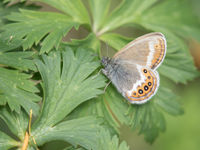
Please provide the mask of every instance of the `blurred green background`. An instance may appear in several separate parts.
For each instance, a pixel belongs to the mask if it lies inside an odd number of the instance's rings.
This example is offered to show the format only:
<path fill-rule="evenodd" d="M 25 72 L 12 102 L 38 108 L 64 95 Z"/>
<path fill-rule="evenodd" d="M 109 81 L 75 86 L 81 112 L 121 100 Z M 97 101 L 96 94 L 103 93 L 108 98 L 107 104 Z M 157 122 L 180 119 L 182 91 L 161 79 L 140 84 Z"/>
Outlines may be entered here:
<path fill-rule="evenodd" d="M 188 83 L 187 85 L 177 85 L 177 92 L 180 96 L 180 100 L 184 107 L 184 114 L 181 116 L 175 116 L 177 117 L 170 116 L 165 114 L 167 127 L 166 131 L 160 135 L 152 145 L 149 144 L 145 142 L 143 136 L 139 136 L 134 133 L 130 130 L 129 129 L 128 131 L 126 127 L 124 127 L 123 126 L 121 139 L 125 139 L 128 143 L 128 144 L 131 148 L 131 150 L 199 150 L 200 148 L 199 144 L 200 140 L 200 107 L 199 109 L 200 103 L 200 78 Z"/>

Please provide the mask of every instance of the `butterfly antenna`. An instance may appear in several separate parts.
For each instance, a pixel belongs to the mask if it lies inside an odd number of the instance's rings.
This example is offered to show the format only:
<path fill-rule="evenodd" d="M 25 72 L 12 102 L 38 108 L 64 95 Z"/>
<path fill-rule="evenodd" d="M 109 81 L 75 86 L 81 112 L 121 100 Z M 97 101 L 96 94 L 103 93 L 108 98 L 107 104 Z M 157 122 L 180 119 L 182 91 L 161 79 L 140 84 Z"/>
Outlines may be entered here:
<path fill-rule="evenodd" d="M 108 58 L 108 44 L 106 42 L 106 47 L 107 53 L 106 54 Z"/>

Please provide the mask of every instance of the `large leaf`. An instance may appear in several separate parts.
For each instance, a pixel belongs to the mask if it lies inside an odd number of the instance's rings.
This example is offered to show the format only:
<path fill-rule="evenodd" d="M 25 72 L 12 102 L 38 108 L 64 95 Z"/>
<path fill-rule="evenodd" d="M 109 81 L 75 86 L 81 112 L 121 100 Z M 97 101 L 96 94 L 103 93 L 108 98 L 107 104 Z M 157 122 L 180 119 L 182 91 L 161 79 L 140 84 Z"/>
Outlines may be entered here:
<path fill-rule="evenodd" d="M 73 26 L 77 26 L 77 23 L 73 22 L 68 16 L 58 13 L 45 12 L 41 12 L 26 10 L 21 10 L 20 13 L 13 13 L 7 17 L 10 21 L 14 21 L 16 23 L 9 24 L 4 26 L 2 29 L 6 31 L 2 33 L 2 36 L 8 39 L 11 37 L 15 38 L 20 39 L 23 41 L 23 48 L 25 49 L 30 48 L 34 43 L 37 45 L 43 37 L 44 38 L 43 42 L 40 44 L 42 45 L 40 53 L 49 52 L 53 47 L 54 45 L 57 49 L 63 36 L 65 36 L 67 33 Z M 46 37 L 44 36 L 47 35 Z"/>
<path fill-rule="evenodd" d="M 107 17 L 103 27 L 102 28 L 99 32 L 99 35 L 104 33 L 115 29 L 121 27 L 119 26 L 125 25 L 134 21 L 138 19 L 138 18 L 143 12 L 144 11 L 154 4 L 154 3 L 159 0 L 142 0 L 144 1 L 138 0 L 123 0 L 119 6 Z"/>
<path fill-rule="evenodd" d="M 93 53 L 87 52 L 83 49 L 78 49 L 75 55 L 71 49 L 68 48 L 62 52 L 62 57 L 60 52 L 52 52 L 49 56 L 43 55 L 43 62 L 40 60 L 36 60 L 36 62 L 38 69 L 41 74 L 44 83 L 43 85 L 44 95 L 44 99 L 43 108 L 40 116 L 38 120 L 34 125 L 35 129 L 34 133 L 38 133 L 45 128 L 51 126 L 53 126 L 60 121 L 67 115 L 75 108 L 80 104 L 92 98 L 93 98 L 102 93 L 102 90 L 98 89 L 105 86 L 105 80 L 102 76 L 98 76 L 94 78 L 90 76 L 99 66 L 99 62 L 92 61 L 94 58 Z M 64 62 L 61 64 L 61 60 Z"/>
<path fill-rule="evenodd" d="M 96 33 L 101 27 L 105 20 L 105 19 L 107 16 L 109 10 L 110 4 L 110 0 L 89 0 L 89 2 L 91 10 L 93 22 L 92 27 L 94 33 L 99 34 L 97 33 Z"/>
<path fill-rule="evenodd" d="M 75 146 L 80 145 L 86 148 L 87 149 L 97 149 L 97 144 L 99 137 L 98 133 L 100 128 L 99 126 L 100 120 L 99 120 L 94 117 L 82 117 L 84 118 L 69 120 L 70 121 L 65 121 L 53 127 L 50 126 L 36 133 L 34 131 L 32 134 L 37 142 L 38 145 L 44 144 L 46 142 L 56 140 L 63 140 L 68 142 Z"/>

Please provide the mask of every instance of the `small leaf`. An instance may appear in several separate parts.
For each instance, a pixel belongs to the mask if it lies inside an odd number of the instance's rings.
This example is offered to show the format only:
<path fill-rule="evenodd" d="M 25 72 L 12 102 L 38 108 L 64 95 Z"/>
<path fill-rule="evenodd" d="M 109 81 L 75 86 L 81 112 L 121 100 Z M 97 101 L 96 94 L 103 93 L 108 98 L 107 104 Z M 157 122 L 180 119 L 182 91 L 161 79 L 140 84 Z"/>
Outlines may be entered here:
<path fill-rule="evenodd" d="M 109 132 L 107 130 L 103 129 L 101 129 L 99 139 L 98 150 L 129 150 L 129 148 L 126 143 L 127 142 L 122 141 L 124 142 L 119 143 L 119 140 L 117 136 L 116 135 L 112 137 L 111 137 Z"/>
<path fill-rule="evenodd" d="M 40 97 L 35 94 L 39 90 L 34 86 L 34 82 L 33 82 L 29 80 L 31 76 L 27 74 L 23 73 L 18 72 L 20 71 L 15 70 L 11 70 L 3 68 L 0 68 L 0 83 L 1 81 L 0 88 L 0 105 L 5 105 L 7 102 L 12 111 L 14 110 L 19 113 L 20 112 L 20 108 L 21 106 L 28 112 L 31 110 L 29 109 L 33 109 L 36 114 L 38 113 L 39 109 L 38 105 L 34 102 L 38 102 L 40 99 Z"/>
<path fill-rule="evenodd" d="M 8 126 L 9 128 L 16 137 L 18 137 L 22 142 L 24 139 L 25 134 L 28 124 L 28 118 L 29 120 L 27 113 L 26 113 L 22 110 L 21 109 L 19 113 L 17 113 L 13 112 L 7 108 L 6 107 L 0 108 L 0 118 L 2 118 Z"/>
<path fill-rule="evenodd" d="M 36 70 L 36 68 L 32 59 L 31 58 L 34 54 L 34 52 L 11 52 L 9 51 L 17 48 L 21 45 L 22 41 L 17 39 L 15 40 L 10 39 L 9 41 L 3 40 L 1 37 L 0 39 L 0 64 L 11 67 L 21 70 L 29 71 L 27 69 Z"/>
<path fill-rule="evenodd" d="M 7 150 L 13 147 L 15 147 L 19 145 L 20 144 L 7 135 L 0 131 L 0 149 L 3 150 Z"/>

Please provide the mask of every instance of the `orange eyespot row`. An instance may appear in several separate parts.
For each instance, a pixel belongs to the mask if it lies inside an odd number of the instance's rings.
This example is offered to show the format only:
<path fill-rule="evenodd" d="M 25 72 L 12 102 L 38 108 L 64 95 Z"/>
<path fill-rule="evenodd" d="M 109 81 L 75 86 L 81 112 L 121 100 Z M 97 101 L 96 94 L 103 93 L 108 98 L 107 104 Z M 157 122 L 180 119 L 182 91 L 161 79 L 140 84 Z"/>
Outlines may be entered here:
<path fill-rule="evenodd" d="M 133 101 L 139 101 L 149 98 L 155 91 L 157 83 L 156 77 L 153 72 L 146 69 L 143 69 L 143 74 L 145 75 L 146 79 L 144 83 L 141 83 L 143 84 L 139 87 L 137 87 L 137 90 L 132 92 L 131 96 L 129 96 L 126 94 L 128 99 L 132 100 Z"/>
<path fill-rule="evenodd" d="M 163 39 L 161 38 L 157 40 L 159 41 L 159 43 L 154 45 L 155 53 L 154 52 L 154 57 L 153 58 L 155 59 L 152 60 L 152 64 L 151 68 L 153 68 L 159 64 L 163 58 L 164 57 L 165 49 L 165 44 Z"/>

